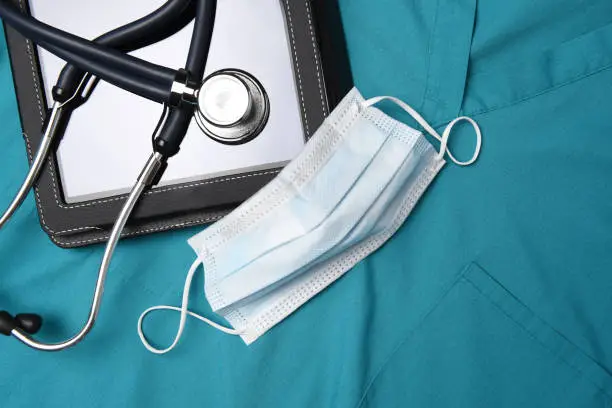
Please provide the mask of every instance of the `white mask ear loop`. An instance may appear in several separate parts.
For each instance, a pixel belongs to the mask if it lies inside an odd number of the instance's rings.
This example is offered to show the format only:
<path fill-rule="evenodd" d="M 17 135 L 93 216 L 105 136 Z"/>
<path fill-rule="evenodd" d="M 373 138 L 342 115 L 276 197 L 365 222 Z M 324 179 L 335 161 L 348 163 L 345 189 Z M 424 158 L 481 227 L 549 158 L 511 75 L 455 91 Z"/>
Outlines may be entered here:
<path fill-rule="evenodd" d="M 202 262 L 197 258 L 190 268 L 186 279 L 184 287 L 181 307 L 168 306 L 164 305 L 151 307 L 143 312 L 138 320 L 138 326 L 137 328 L 139 336 L 144 346 L 151 352 L 157 354 L 164 354 L 175 348 L 179 341 L 182 335 L 186 321 L 187 314 L 194 317 L 225 333 L 232 335 L 241 335 L 243 331 L 234 330 L 220 325 L 208 319 L 188 310 L 189 293 L 192 281 L 195 273 Z M 142 326 L 144 318 L 151 312 L 158 310 L 170 310 L 180 312 L 180 320 L 177 332 L 173 342 L 170 346 L 164 349 L 157 349 L 150 344 L 143 332 Z"/>
<path fill-rule="evenodd" d="M 388 100 L 393 102 L 399 106 L 414 118 L 427 132 L 441 143 L 439 155 L 436 157 L 441 161 L 447 151 L 450 159 L 456 164 L 460 166 L 467 166 L 473 164 L 477 159 L 481 151 L 482 139 L 481 131 L 477 123 L 471 118 L 463 116 L 455 119 L 447 125 L 442 135 L 438 134 L 434 128 L 430 126 L 428 122 L 417 112 L 409 105 L 397 98 L 389 96 L 379 96 L 367 100 L 362 104 L 367 107 L 374 105 L 384 100 Z M 474 128 L 476 135 L 476 145 L 474 153 L 471 159 L 465 162 L 457 160 L 452 154 L 448 147 L 448 143 L 452 129 L 459 121 L 468 121 Z"/>

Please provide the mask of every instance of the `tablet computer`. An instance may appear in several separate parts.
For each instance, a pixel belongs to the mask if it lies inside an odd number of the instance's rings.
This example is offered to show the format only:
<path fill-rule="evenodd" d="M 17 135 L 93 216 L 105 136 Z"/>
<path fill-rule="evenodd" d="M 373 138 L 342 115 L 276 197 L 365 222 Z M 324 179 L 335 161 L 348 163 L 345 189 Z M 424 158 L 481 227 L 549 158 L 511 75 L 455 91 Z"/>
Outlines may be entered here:
<path fill-rule="evenodd" d="M 173 157 L 159 185 L 145 195 L 124 235 L 131 236 L 215 221 L 256 192 L 275 176 L 288 161 L 292 160 L 352 84 L 338 9 L 334 1 L 245 0 L 219 0 L 216 20 L 206 74 L 228 68 L 246 71 L 261 83 L 269 98 L 270 112 L 265 128 L 254 140 L 241 145 L 225 145 L 208 138 L 194 121 L 177 155 Z M 163 107 L 101 81 L 89 100 L 71 115 L 59 144 L 36 188 L 36 198 L 42 226 L 56 243 L 62 246 L 80 246 L 105 240 L 125 197 L 151 152 L 151 137 Z M 42 125 L 52 100 L 50 93 L 64 62 L 6 27 L 20 114 L 30 159 L 40 140 Z M 86 38 L 92 38 L 147 14 L 163 4 L 163 0 L 108 0 L 104 2 L 68 0 L 14 0 L 21 9 L 44 22 Z M 140 58 L 173 68 L 183 67 L 186 58 L 192 29 L 190 24 L 171 38 L 132 53 Z"/>

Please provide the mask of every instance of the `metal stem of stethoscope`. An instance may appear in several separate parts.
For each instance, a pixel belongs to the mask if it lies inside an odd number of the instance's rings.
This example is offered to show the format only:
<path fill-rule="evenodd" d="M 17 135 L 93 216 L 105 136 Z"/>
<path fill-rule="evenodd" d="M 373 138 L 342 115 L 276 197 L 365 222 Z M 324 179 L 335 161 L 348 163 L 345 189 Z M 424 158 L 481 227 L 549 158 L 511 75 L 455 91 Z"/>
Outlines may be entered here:
<path fill-rule="evenodd" d="M 91 93 L 97 80 L 93 75 L 86 75 L 73 95 L 67 100 L 63 102 L 54 102 L 40 145 L 36 153 L 29 171 L 23 183 L 9 206 L 0 218 L 0 230 L 21 205 L 36 182 L 48 158 L 58 132 L 60 124 L 66 105 L 73 103 L 78 96 L 83 101 L 87 100 Z"/>
<path fill-rule="evenodd" d="M 35 183 L 48 157 L 50 149 L 54 139 L 55 130 L 53 130 L 56 126 L 57 118 L 60 114 L 61 108 L 56 107 L 57 103 L 55 103 L 51 114 L 49 124 L 40 144 L 29 171 L 19 190 L 7 209 L 0 219 L 0 228 L 2 228 L 15 212 L 20 207 Z"/>
<path fill-rule="evenodd" d="M 10 334 L 28 346 L 41 351 L 58 351 L 73 346 L 82 340 L 92 328 L 97 317 L 100 307 L 107 273 L 115 250 L 122 232 L 132 212 L 146 188 L 152 185 L 158 174 L 159 170 L 163 167 L 165 159 L 161 153 L 153 153 L 148 160 L 130 193 L 114 225 L 105 250 L 100 267 L 88 318 L 85 324 L 79 332 L 73 337 L 63 342 L 57 343 L 45 343 L 35 340 L 19 328 L 14 328 Z"/>
<path fill-rule="evenodd" d="M 10 334 L 23 343 L 35 349 L 43 351 L 58 351 L 72 346 L 81 341 L 93 327 L 100 308 L 107 273 L 115 250 L 123 230 L 135 207 L 145 190 L 153 184 L 166 159 L 161 153 L 155 152 L 150 156 L 129 195 L 112 229 L 101 263 L 88 318 L 85 324 L 77 334 L 68 340 L 58 343 L 45 343 L 35 340 L 20 327 L 16 327 L 11 330 Z M 79 98 L 84 102 L 89 97 L 97 81 L 94 76 L 87 75 L 82 80 L 74 95 L 63 103 L 55 102 L 52 107 L 42 140 L 26 178 L 12 202 L 0 220 L 1 228 L 22 203 L 33 186 L 47 160 L 59 129 L 66 106 Z M 166 117 L 166 108 L 155 132 L 157 133 Z"/>

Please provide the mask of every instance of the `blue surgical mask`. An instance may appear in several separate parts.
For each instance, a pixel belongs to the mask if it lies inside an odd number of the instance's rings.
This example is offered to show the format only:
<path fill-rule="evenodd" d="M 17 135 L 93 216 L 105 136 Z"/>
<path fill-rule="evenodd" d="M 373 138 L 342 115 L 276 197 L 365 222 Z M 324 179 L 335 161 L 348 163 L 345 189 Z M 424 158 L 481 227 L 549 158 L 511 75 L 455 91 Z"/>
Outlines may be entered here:
<path fill-rule="evenodd" d="M 188 241 L 198 256 L 187 275 L 181 307 L 157 306 L 144 312 L 138 323 L 140 337 L 147 348 L 154 353 L 165 353 L 176 345 L 182 333 L 187 315 L 192 315 L 229 334 L 239 335 L 249 345 L 347 272 L 357 263 L 382 246 L 399 229 L 429 185 L 446 163 L 444 159 L 451 129 L 459 121 L 465 120 L 474 126 L 477 138 L 476 149 L 472 158 L 466 162 L 459 161 L 449 153 L 449 158 L 458 165 L 470 165 L 478 158 L 481 145 L 481 131 L 472 119 L 463 117 L 452 121 L 441 136 L 413 109 L 398 99 L 385 96 L 365 101 L 357 90 L 353 88 L 309 141 L 302 152 L 270 183 L 229 215 Z M 149 345 L 142 331 L 142 320 L 151 310 L 168 309 L 180 311 L 181 315 L 178 333 L 172 345 L 163 351 Z M 204 267 L 206 297 L 213 311 L 228 321 L 232 328 L 227 328 L 188 311 L 188 295 L 192 279 L 200 264 Z M 436 151 L 422 133 L 388 116 L 373 106 L 384 99 L 392 100 L 414 117 L 424 129 L 441 143 L 440 152 Z"/>

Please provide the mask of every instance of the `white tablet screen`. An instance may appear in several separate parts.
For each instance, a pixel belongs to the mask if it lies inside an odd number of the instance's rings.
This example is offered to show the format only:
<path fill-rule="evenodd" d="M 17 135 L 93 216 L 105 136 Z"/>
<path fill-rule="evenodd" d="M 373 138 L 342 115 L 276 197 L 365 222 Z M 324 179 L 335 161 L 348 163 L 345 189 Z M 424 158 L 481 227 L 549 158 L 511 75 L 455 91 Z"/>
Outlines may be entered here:
<path fill-rule="evenodd" d="M 160 185 L 168 185 L 261 169 L 277 167 L 294 158 L 302 148 L 305 142 L 301 121 L 299 99 L 292 66 L 290 40 L 280 0 L 219 0 L 215 28 L 206 74 L 225 68 L 238 68 L 249 72 L 262 83 L 270 98 L 270 118 L 264 131 L 254 140 L 241 146 L 222 145 L 206 137 L 194 121 L 177 155 L 172 159 Z M 129 191 L 151 151 L 151 136 L 162 112 L 162 106 L 129 93 L 105 83 L 100 83 L 89 101 L 77 110 L 72 117 L 57 154 L 65 201 L 71 203 L 106 197 Z M 163 0 L 106 0 L 102 2 L 90 0 L 29 0 L 32 13 L 37 19 L 89 39 L 143 16 L 163 4 Z M 180 68 L 184 66 L 189 46 L 192 24 L 179 33 L 164 41 L 133 53 L 133 55 L 167 67 Z M 48 97 L 64 62 L 41 49 L 40 56 L 44 85 Z"/>

